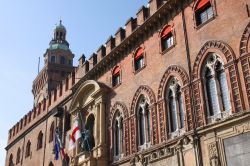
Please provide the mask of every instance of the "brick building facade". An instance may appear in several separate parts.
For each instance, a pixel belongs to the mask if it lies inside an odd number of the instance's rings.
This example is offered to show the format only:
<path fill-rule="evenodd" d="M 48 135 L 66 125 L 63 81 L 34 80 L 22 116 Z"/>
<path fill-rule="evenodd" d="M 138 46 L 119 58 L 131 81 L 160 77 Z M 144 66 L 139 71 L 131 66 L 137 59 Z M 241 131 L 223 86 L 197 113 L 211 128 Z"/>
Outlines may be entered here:
<path fill-rule="evenodd" d="M 94 146 L 90 152 L 83 151 L 79 146 L 70 151 L 66 150 L 70 165 L 87 165 L 91 166 L 104 165 L 163 165 L 194 166 L 241 165 L 245 166 L 249 163 L 250 127 L 250 64 L 249 46 L 250 26 L 249 0 L 149 0 L 149 6 L 140 8 L 135 18 L 130 18 L 126 23 L 124 28 L 119 28 L 112 37 L 86 60 L 84 55 L 80 58 L 78 67 L 72 67 L 73 55 L 66 40 L 66 29 L 61 23 L 56 27 L 53 40 L 44 55 L 45 65 L 33 83 L 34 108 L 17 123 L 9 132 L 6 160 L 6 166 L 13 165 L 23 165 L 27 166 L 36 165 L 61 165 L 63 160 L 54 160 L 53 149 L 53 143 L 54 129 L 58 128 L 63 146 L 67 148 L 74 118 L 80 113 L 84 128 L 89 129 L 93 135 Z"/>

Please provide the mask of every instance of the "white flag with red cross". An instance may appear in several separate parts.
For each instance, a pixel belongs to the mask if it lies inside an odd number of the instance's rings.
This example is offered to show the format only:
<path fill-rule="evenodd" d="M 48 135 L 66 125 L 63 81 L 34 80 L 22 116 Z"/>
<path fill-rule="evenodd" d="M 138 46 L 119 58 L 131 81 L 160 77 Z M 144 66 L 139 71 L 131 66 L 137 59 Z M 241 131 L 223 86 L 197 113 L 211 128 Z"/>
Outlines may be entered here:
<path fill-rule="evenodd" d="M 79 122 L 77 117 L 75 120 L 74 119 L 72 134 L 71 132 L 70 138 L 68 150 L 71 150 L 75 148 L 77 140 L 80 138 L 81 138 L 81 133 L 79 127 Z"/>

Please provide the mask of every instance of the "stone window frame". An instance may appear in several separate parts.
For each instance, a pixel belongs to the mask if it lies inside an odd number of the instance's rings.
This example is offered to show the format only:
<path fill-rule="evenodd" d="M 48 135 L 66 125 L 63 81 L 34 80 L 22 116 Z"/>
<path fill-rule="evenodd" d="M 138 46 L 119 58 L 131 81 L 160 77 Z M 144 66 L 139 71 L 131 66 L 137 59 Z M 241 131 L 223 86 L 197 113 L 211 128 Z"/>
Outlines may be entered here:
<path fill-rule="evenodd" d="M 110 144 L 111 145 L 110 150 L 110 155 L 114 157 L 114 153 L 113 134 L 113 124 L 116 113 L 118 110 L 122 114 L 123 120 L 123 138 L 124 138 L 122 146 L 122 154 L 120 159 L 128 155 L 129 155 L 130 151 L 130 147 L 129 128 L 129 115 L 128 110 L 125 104 L 125 103 L 118 101 L 117 100 L 111 108 L 110 114 L 109 117 L 109 122 L 108 127 L 109 125 Z M 116 158 L 113 158 L 114 162 L 116 161 Z"/>
<path fill-rule="evenodd" d="M 134 74 L 136 74 L 143 70 L 146 66 L 147 64 L 146 58 L 145 47 L 144 46 L 140 46 L 133 52 L 132 65 Z M 141 56 L 143 57 L 143 64 L 141 68 L 137 69 L 136 70 L 135 65 L 136 59 L 135 61 L 136 54 L 141 48 L 143 51 L 143 52 Z"/>
<path fill-rule="evenodd" d="M 29 157 L 30 155 L 31 157 L 31 143 L 29 139 L 26 145 L 25 152 L 25 158 Z"/>
<path fill-rule="evenodd" d="M 114 67 L 113 68 L 110 72 L 111 72 L 111 76 L 110 81 L 111 87 L 115 89 L 115 88 L 119 87 L 122 83 L 122 71 L 121 66 L 122 65 L 118 64 Z M 118 73 L 119 77 L 119 84 L 118 82 L 115 86 L 114 83 L 114 76 L 117 76 L 115 72 L 114 74 L 116 68 L 119 68 L 119 75 Z"/>
<path fill-rule="evenodd" d="M 112 128 L 112 134 L 113 142 L 112 140 L 113 150 L 113 155 L 114 161 L 120 160 L 120 159 L 124 157 L 124 150 L 125 152 L 124 145 L 124 140 L 125 136 L 124 131 L 124 116 L 122 111 L 118 109 L 115 112 L 113 119 Z M 119 134 L 118 143 L 116 141 L 115 135 L 117 131 L 117 129 L 115 123 L 118 122 Z M 116 148 L 118 144 L 118 152 L 119 151 L 117 155 L 116 154 Z M 120 128 L 121 126 L 122 124 L 122 128 Z"/>
<path fill-rule="evenodd" d="M 198 24 L 197 19 L 197 11 L 195 11 L 196 7 L 201 0 L 197 0 L 193 5 L 193 15 L 194 25 L 195 29 L 199 30 L 201 28 L 205 25 L 207 24 L 216 18 L 217 16 L 216 4 L 215 0 L 209 0 L 210 2 L 211 8 L 212 6 L 213 16 L 209 19 L 204 22 L 205 23 Z"/>
<path fill-rule="evenodd" d="M 202 126 L 207 125 L 205 103 L 202 101 L 206 100 L 204 97 L 204 93 L 203 89 L 202 80 L 201 76 L 202 76 L 201 72 L 203 67 L 203 63 L 207 56 L 210 52 L 214 52 L 220 56 L 224 63 L 225 71 L 227 75 L 228 80 L 228 84 L 232 101 L 232 113 L 236 113 L 241 111 L 244 110 L 245 106 L 243 100 L 242 88 L 240 84 L 240 79 L 238 66 L 237 65 L 236 56 L 234 52 L 230 46 L 226 43 L 222 41 L 216 40 L 212 40 L 205 43 L 204 43 L 197 55 L 195 59 L 192 71 L 193 80 L 192 84 L 192 88 L 195 94 L 194 99 L 194 107 L 195 107 L 197 111 L 196 110 L 197 115 L 195 116 L 198 128 Z"/>
<path fill-rule="evenodd" d="M 42 149 L 43 145 L 43 133 L 44 132 L 40 131 L 37 138 L 37 150 L 38 150 Z"/>
<path fill-rule="evenodd" d="M 152 126 L 152 122 L 151 113 L 149 107 L 150 103 L 148 98 L 144 95 L 142 95 L 144 94 L 140 95 L 137 103 L 136 110 L 136 114 L 137 138 L 137 142 L 139 151 L 149 148 L 151 145 L 151 138 L 152 134 L 150 128 L 151 124 Z M 144 142 L 143 144 L 140 143 L 142 134 L 143 134 Z M 142 122 L 143 124 L 140 123 L 140 119 L 142 118 L 143 122 Z M 141 131 L 141 127 L 143 127 L 143 130 L 145 131 Z M 140 115 L 140 110 L 142 113 L 142 115 Z M 141 126 L 142 124 L 143 126 Z"/>
<path fill-rule="evenodd" d="M 20 147 L 18 147 L 16 160 L 16 164 L 19 164 L 21 160 L 20 161 L 21 157 L 21 151 Z"/>
<path fill-rule="evenodd" d="M 169 138 L 173 138 L 181 135 L 185 133 L 186 128 L 186 124 L 185 123 L 186 119 L 185 102 L 184 104 L 185 97 L 183 94 L 182 85 L 178 78 L 173 76 L 169 78 L 165 91 L 165 98 L 166 116 L 167 114 L 166 121 L 167 119 L 166 125 L 168 125 L 167 134 Z M 169 106 L 170 102 L 169 95 L 172 90 L 173 103 L 174 101 L 175 105 L 176 126 L 176 130 L 174 131 L 172 131 L 171 127 L 174 125 L 171 118 L 171 111 L 172 111 Z M 181 112 L 180 111 L 180 107 L 182 107 L 183 120 L 181 120 L 181 115 L 180 117 Z M 182 100 L 182 105 L 179 104 L 179 99 L 181 98 Z M 177 98 L 177 93 L 181 93 L 179 95 L 180 98 Z M 176 88 L 180 88 L 179 90 Z M 182 122 L 182 126 L 181 124 Z"/>
<path fill-rule="evenodd" d="M 231 103 L 232 101 L 230 94 L 231 93 L 228 93 L 230 102 L 230 110 L 224 110 L 225 105 L 224 104 L 226 103 L 223 103 L 223 98 L 221 92 L 219 80 L 218 81 L 217 75 L 218 71 L 216 71 L 216 65 L 220 62 L 223 68 L 222 70 L 225 72 L 224 63 L 220 56 L 218 54 L 211 52 L 212 53 L 208 53 L 204 62 L 203 63 L 203 68 L 201 72 L 202 76 L 201 75 L 202 80 L 205 102 L 206 110 L 206 114 L 207 122 L 209 123 L 213 123 L 221 119 L 223 119 L 231 115 L 232 113 L 232 107 L 233 107 Z M 209 70 L 212 72 L 210 77 L 215 81 L 216 89 L 216 93 L 217 91 L 216 97 L 219 107 L 219 113 L 213 115 L 210 114 L 212 113 L 214 114 L 215 109 L 213 112 L 210 111 L 211 107 L 212 101 L 209 100 L 209 92 L 207 86 L 207 80 L 206 71 Z M 226 74 L 227 88 L 229 91 L 229 82 L 228 77 Z"/>
<path fill-rule="evenodd" d="M 163 55 L 176 46 L 177 42 L 176 39 L 176 35 L 175 30 L 172 22 L 171 24 L 167 24 L 163 26 L 163 27 L 159 32 L 158 37 L 159 35 L 159 45 L 160 51 L 159 49 L 160 54 L 161 54 Z M 165 49 L 163 49 L 163 38 L 165 37 L 162 37 L 162 34 L 166 28 L 167 28 L 169 27 L 171 28 L 171 32 L 170 33 L 172 34 L 173 40 L 173 44 L 169 47 Z"/>

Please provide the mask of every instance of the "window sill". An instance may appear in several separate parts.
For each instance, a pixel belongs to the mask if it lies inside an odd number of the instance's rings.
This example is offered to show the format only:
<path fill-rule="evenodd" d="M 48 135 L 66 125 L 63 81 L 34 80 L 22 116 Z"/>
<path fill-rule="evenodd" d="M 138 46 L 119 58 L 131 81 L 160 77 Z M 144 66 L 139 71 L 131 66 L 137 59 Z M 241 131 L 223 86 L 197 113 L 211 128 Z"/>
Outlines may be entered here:
<path fill-rule="evenodd" d="M 122 159 L 124 156 L 124 154 L 120 154 L 118 155 L 113 157 L 114 159 L 114 161 L 118 161 Z"/>
<path fill-rule="evenodd" d="M 121 82 L 116 85 L 111 87 L 114 89 L 115 89 L 121 85 Z"/>
<path fill-rule="evenodd" d="M 151 143 L 150 142 L 146 142 L 148 143 L 144 143 L 143 145 L 138 146 L 138 150 L 141 151 L 147 149 L 151 147 Z"/>
<path fill-rule="evenodd" d="M 171 139 L 173 139 L 182 135 L 185 133 L 185 129 L 183 128 L 181 129 L 177 129 L 176 131 L 169 133 L 170 140 Z"/>
<path fill-rule="evenodd" d="M 170 50 L 175 47 L 176 44 L 173 44 L 173 45 L 166 49 L 160 52 L 160 54 L 164 55 L 165 54 Z"/>
<path fill-rule="evenodd" d="M 137 74 L 138 73 L 146 67 L 146 65 L 145 65 L 139 69 L 135 70 L 134 69 L 134 74 Z"/>
<path fill-rule="evenodd" d="M 213 17 L 209 19 L 205 22 L 201 24 L 195 26 L 195 27 L 198 31 L 200 29 L 207 24 L 214 20 L 215 20 L 215 16 L 213 16 Z"/>
<path fill-rule="evenodd" d="M 208 124 L 211 124 L 221 120 L 225 119 L 231 115 L 231 110 L 229 111 L 224 111 L 212 116 L 209 116 L 208 119 Z"/>

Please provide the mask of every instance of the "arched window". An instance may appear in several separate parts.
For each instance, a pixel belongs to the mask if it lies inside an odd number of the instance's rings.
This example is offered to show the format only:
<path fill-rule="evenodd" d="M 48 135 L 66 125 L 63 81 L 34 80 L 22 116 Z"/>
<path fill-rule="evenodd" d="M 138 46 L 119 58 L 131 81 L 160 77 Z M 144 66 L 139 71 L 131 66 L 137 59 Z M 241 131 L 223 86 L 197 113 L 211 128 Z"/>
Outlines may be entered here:
<path fill-rule="evenodd" d="M 49 142 L 52 142 L 54 138 L 54 133 L 55 127 L 54 126 L 54 122 L 52 122 L 50 128 L 49 132 L 50 130 L 49 138 Z"/>
<path fill-rule="evenodd" d="M 116 66 L 113 71 L 112 74 L 112 86 L 114 87 L 120 84 L 121 80 L 121 72 L 120 74 L 121 70 L 119 66 Z"/>
<path fill-rule="evenodd" d="M 162 30 L 161 35 L 161 43 L 162 51 L 164 51 L 171 47 L 172 45 L 173 47 L 174 42 L 173 33 L 172 35 L 172 30 L 171 26 L 167 26 Z"/>
<path fill-rule="evenodd" d="M 21 149 L 19 148 L 18 148 L 16 162 L 16 164 L 19 164 L 20 162 L 21 153 Z"/>
<path fill-rule="evenodd" d="M 14 155 L 10 154 L 9 161 L 9 166 L 14 166 L 13 160 L 13 156 Z"/>
<path fill-rule="evenodd" d="M 37 150 L 41 149 L 43 145 L 43 135 L 42 131 L 40 131 L 37 139 Z"/>
<path fill-rule="evenodd" d="M 230 97 L 227 81 L 226 74 L 224 69 L 223 62 L 217 54 L 211 53 L 206 60 L 205 65 L 204 71 L 203 72 L 205 93 L 207 101 L 206 103 L 207 107 L 208 122 L 210 123 L 229 115 L 231 110 Z"/>
<path fill-rule="evenodd" d="M 137 114 L 138 132 L 138 136 L 139 150 L 148 148 L 150 144 L 150 118 L 149 105 L 146 98 L 142 95 L 139 100 L 139 102 L 137 108 Z"/>
<path fill-rule="evenodd" d="M 53 63 L 57 62 L 56 61 L 56 57 L 53 55 L 52 54 L 50 62 Z"/>
<path fill-rule="evenodd" d="M 51 161 L 48 166 L 54 166 L 54 165 Z"/>
<path fill-rule="evenodd" d="M 123 154 L 123 143 L 124 139 L 123 134 L 123 117 L 121 113 L 120 113 L 118 109 L 114 117 L 113 128 L 113 138 L 114 142 L 113 140 L 114 154 L 114 159 L 117 160 L 121 158 Z"/>
<path fill-rule="evenodd" d="M 145 64 L 144 55 L 144 50 L 141 48 L 137 49 L 137 50 L 134 57 L 134 67 L 135 71 L 136 71 L 142 68 L 142 66 L 143 68 Z"/>
<path fill-rule="evenodd" d="M 65 64 L 65 57 L 64 56 L 60 56 L 60 64 Z"/>
<path fill-rule="evenodd" d="M 181 87 L 178 79 L 174 77 L 169 81 L 169 83 L 166 90 L 167 90 L 166 103 L 168 104 L 166 104 L 168 112 L 168 120 L 169 132 L 170 137 L 173 137 L 178 136 L 184 132 L 184 121 L 185 117 L 184 112 L 184 105 L 182 96 Z"/>
<path fill-rule="evenodd" d="M 31 142 L 29 140 L 26 145 L 25 156 L 25 157 L 29 157 L 31 154 Z"/>
<path fill-rule="evenodd" d="M 213 10 L 211 5 L 210 0 L 198 0 L 200 1 L 196 4 L 195 8 L 195 12 L 196 24 L 197 26 L 202 24 L 206 22 L 212 18 L 213 18 L 214 15 Z"/>

